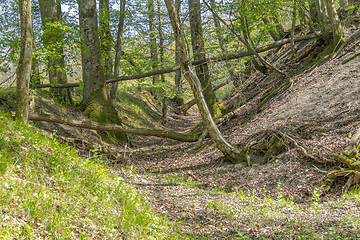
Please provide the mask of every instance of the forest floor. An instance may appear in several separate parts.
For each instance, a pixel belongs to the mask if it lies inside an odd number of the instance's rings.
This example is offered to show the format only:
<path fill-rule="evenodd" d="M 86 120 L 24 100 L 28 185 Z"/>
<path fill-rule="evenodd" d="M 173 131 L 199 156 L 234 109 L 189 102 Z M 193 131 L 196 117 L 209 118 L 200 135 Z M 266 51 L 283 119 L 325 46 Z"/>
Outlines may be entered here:
<path fill-rule="evenodd" d="M 332 239 L 336 237 L 352 239 L 360 238 L 360 194 L 342 194 L 342 188 L 347 180 L 344 176 L 333 179 L 329 190 L 325 191 L 321 187 L 328 176 L 317 169 L 332 170 L 337 165 L 332 153 L 341 153 L 346 147 L 353 133 L 360 127 L 360 58 L 356 57 L 343 65 L 342 60 L 360 50 L 360 44 L 356 42 L 347 45 L 332 61 L 323 62 L 307 73 L 300 74 L 328 54 L 324 45 L 317 45 L 322 50 L 317 54 L 311 54 L 299 62 L 290 64 L 289 50 L 288 46 L 273 51 L 267 54 L 268 59 L 282 69 L 290 73 L 296 81 L 287 85 L 259 109 L 256 108 L 266 95 L 288 80 L 274 74 L 266 75 L 256 72 L 243 85 L 236 89 L 224 102 L 227 107 L 234 110 L 233 116 L 219 125 L 220 130 L 231 143 L 241 147 L 252 141 L 263 142 L 270 139 L 273 135 L 269 130 L 278 129 L 292 136 L 323 163 L 307 158 L 292 144 L 287 143 L 285 148 L 261 165 L 261 157 L 253 156 L 252 166 L 248 166 L 244 163 L 232 164 L 226 161 L 221 153 L 208 137 L 200 148 L 196 148 L 194 143 L 186 143 L 154 137 L 130 136 L 136 147 L 113 145 L 102 142 L 96 131 L 79 129 L 51 123 L 39 123 L 35 126 L 62 140 L 77 139 L 71 142 L 83 156 L 94 155 L 94 150 L 86 147 L 87 143 L 97 143 L 119 153 L 116 157 L 103 154 L 114 173 L 122 177 L 142 193 L 156 211 L 167 216 L 169 220 L 179 223 L 181 233 L 195 239 L 266 239 Z M 161 106 L 148 95 L 138 102 L 146 106 L 147 110 L 141 109 L 135 113 L 127 113 L 132 107 L 126 108 L 120 104 L 116 107 L 126 116 L 124 122 L 129 125 L 137 119 L 139 125 L 174 130 L 178 132 L 187 132 L 200 119 L 195 107 L 185 116 L 176 115 L 171 105 L 165 124 L 158 124 L 161 114 Z M 46 97 L 38 97 L 35 112 L 70 117 L 80 120 L 84 118 L 75 107 L 67 106 L 60 107 Z M 316 42 L 315 40 L 297 44 L 298 55 Z M 347 36 L 359 28 L 356 23 L 347 27 Z"/>

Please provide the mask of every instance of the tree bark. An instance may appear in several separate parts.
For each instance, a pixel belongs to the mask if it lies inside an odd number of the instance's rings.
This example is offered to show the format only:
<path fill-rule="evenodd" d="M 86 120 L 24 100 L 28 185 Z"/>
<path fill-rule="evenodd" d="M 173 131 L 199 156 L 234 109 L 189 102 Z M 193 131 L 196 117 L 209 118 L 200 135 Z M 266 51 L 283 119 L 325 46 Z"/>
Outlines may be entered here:
<path fill-rule="evenodd" d="M 120 5 L 120 15 L 118 27 L 117 38 L 116 47 L 116 51 L 114 67 L 114 78 L 118 77 L 119 75 L 120 60 L 122 55 L 122 43 L 124 24 L 125 14 L 125 10 L 126 0 L 121 0 Z M 115 102 L 117 98 L 118 84 L 118 82 L 113 82 L 111 88 L 110 97 L 113 103 L 114 102 Z"/>
<path fill-rule="evenodd" d="M 18 119 L 26 123 L 28 122 L 29 108 L 29 86 L 32 64 L 32 56 L 33 32 L 32 28 L 31 7 L 31 0 L 19 0 L 19 6 L 21 26 L 21 37 L 20 56 L 17 71 L 16 111 L 15 116 Z"/>
<path fill-rule="evenodd" d="M 240 157 L 240 151 L 232 145 L 222 136 L 215 123 L 206 102 L 202 91 L 202 87 L 200 81 L 197 76 L 192 70 L 190 66 L 190 61 L 186 54 L 185 36 L 182 28 L 179 15 L 177 13 L 176 9 L 172 0 L 165 0 L 172 26 L 173 26 L 174 34 L 178 47 L 179 62 L 180 62 L 182 72 L 184 76 L 189 83 L 193 92 L 195 98 L 203 121 L 206 128 L 212 140 L 213 140 L 217 147 L 225 156 L 227 158 L 234 163 L 237 162 Z"/>
<path fill-rule="evenodd" d="M 189 9 L 190 27 L 192 47 L 195 61 L 196 60 L 205 58 L 205 53 L 203 35 L 201 16 L 201 9 L 200 0 L 189 0 Z M 224 110 L 225 112 L 225 107 L 217 98 L 212 88 L 210 75 L 207 63 L 205 63 L 196 67 L 195 68 L 197 77 L 200 81 L 205 100 L 209 108 L 212 115 L 216 118 L 221 117 Z"/>
<path fill-rule="evenodd" d="M 105 75 L 106 79 L 110 79 L 112 76 L 113 71 L 112 70 L 112 55 L 111 57 L 112 49 L 112 43 L 113 41 L 112 36 L 110 30 L 110 19 L 109 0 L 99 0 L 99 29 L 100 45 L 100 49 L 102 57 L 104 63 L 104 67 Z"/>

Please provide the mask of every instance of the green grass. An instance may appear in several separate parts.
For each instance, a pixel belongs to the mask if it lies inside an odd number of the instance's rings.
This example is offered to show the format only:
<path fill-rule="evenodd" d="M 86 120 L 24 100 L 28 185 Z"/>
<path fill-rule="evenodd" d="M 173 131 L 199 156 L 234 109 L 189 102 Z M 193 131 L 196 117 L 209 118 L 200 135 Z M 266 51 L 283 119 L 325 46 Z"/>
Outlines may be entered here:
<path fill-rule="evenodd" d="M 176 228 L 164 217 L 154 213 L 139 194 L 121 178 L 110 172 L 110 170 L 102 164 L 101 160 L 79 158 L 76 150 L 65 144 L 61 144 L 54 139 L 50 139 L 36 132 L 24 124 L 12 120 L 10 116 L 0 112 L 0 239 L 141 239 L 181 238 L 176 234 Z"/>

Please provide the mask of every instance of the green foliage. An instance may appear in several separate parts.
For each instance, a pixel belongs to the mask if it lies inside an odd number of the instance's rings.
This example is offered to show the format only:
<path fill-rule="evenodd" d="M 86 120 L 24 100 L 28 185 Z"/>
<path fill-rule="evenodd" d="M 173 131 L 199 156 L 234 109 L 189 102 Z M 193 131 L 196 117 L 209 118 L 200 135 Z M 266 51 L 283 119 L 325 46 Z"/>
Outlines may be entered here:
<path fill-rule="evenodd" d="M 123 238 L 140 239 L 162 239 L 172 235 L 172 225 L 168 223 L 166 219 L 154 213 L 133 188 L 126 184 L 125 180 L 113 174 L 103 165 L 101 160 L 79 158 L 76 150 L 65 144 L 60 144 L 56 140 L 47 138 L 32 130 L 26 125 L 11 120 L 9 116 L 0 113 L 0 212 L 2 213 L 0 238 L 9 239 L 31 239 L 48 238 L 65 239 L 69 238 L 90 239 L 98 238 L 103 239 L 119 239 Z"/>

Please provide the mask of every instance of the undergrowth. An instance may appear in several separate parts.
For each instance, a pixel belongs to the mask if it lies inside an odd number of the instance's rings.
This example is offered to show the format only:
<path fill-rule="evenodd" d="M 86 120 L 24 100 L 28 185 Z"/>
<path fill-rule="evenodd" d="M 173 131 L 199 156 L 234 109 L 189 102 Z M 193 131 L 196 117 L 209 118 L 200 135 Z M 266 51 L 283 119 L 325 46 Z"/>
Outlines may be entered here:
<path fill-rule="evenodd" d="M 0 239 L 132 239 L 152 239 L 179 238 L 174 225 L 169 223 L 167 219 L 153 212 L 141 196 L 121 178 L 110 172 L 98 158 L 86 159 L 78 157 L 77 151 L 65 144 L 61 144 L 54 139 L 50 139 L 33 130 L 29 126 L 12 120 L 10 116 L 0 112 Z"/>

